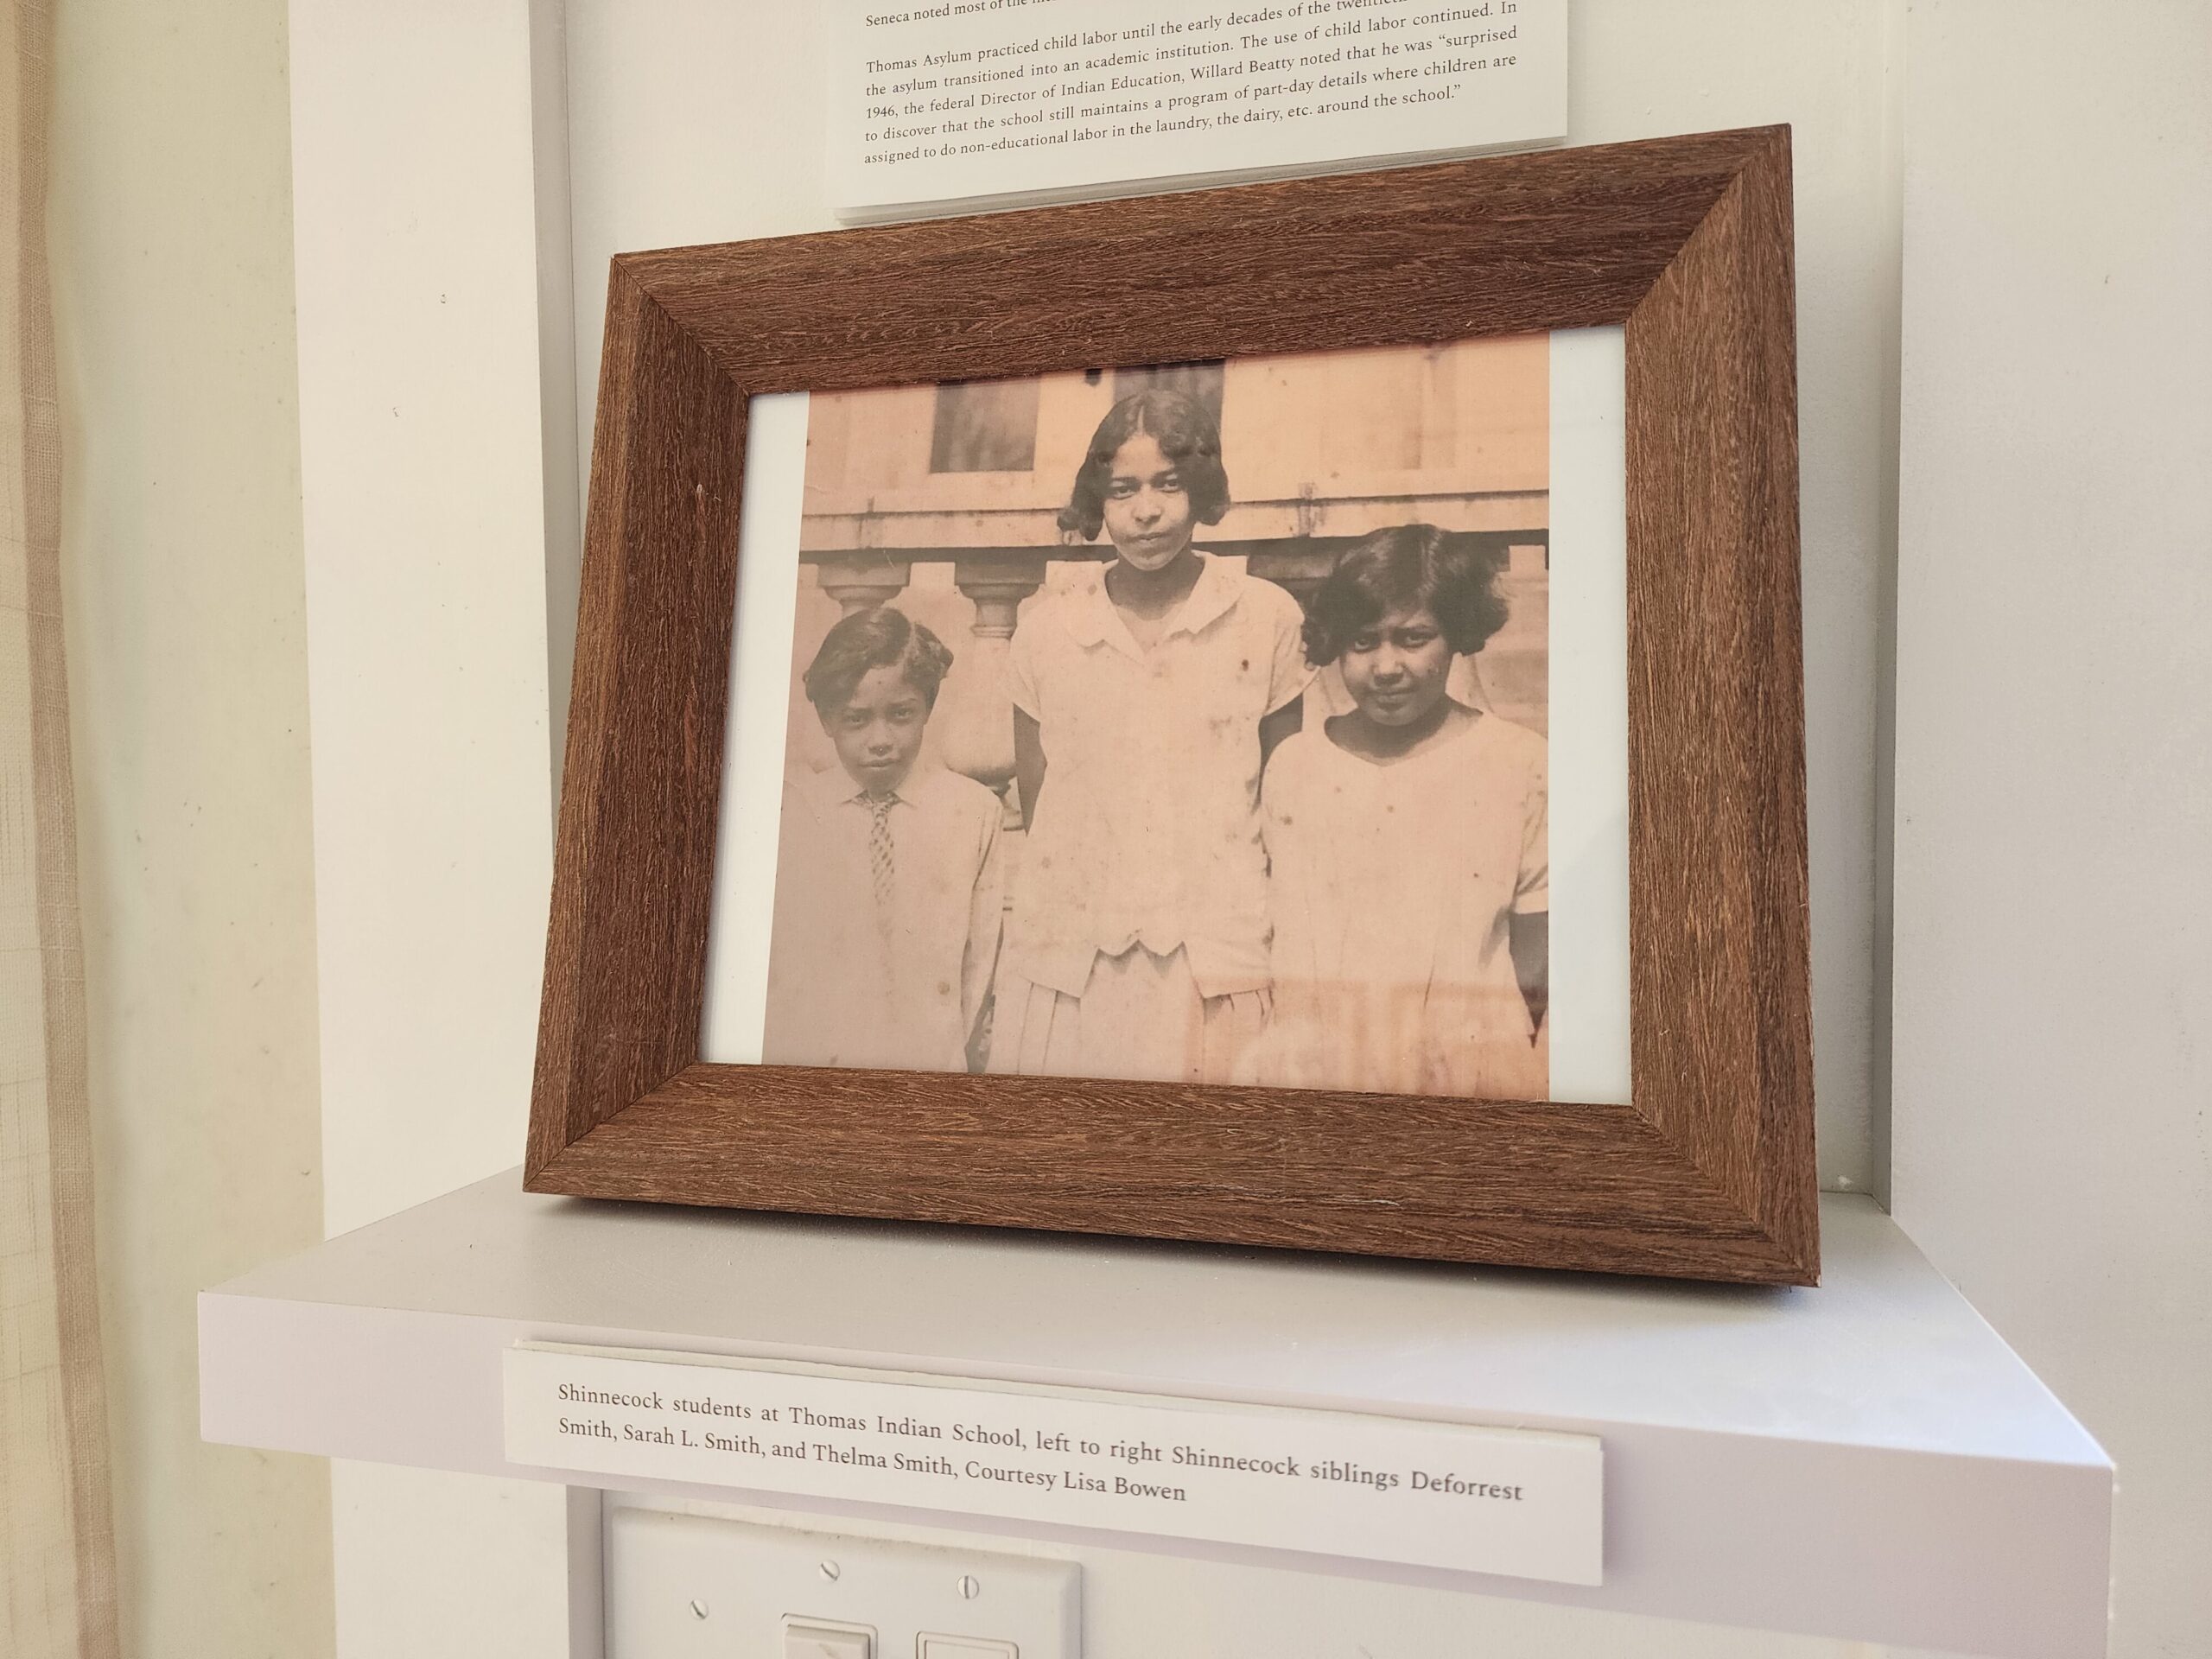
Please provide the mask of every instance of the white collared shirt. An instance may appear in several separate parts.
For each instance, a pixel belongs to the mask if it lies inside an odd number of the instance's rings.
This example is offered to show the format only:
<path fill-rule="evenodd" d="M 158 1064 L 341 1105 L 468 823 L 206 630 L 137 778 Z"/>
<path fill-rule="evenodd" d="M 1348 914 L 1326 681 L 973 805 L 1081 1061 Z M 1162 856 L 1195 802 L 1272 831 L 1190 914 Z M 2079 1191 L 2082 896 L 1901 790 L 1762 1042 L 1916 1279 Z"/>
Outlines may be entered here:
<path fill-rule="evenodd" d="M 1097 954 L 1118 955 L 1136 943 L 1163 957 L 1183 946 L 1202 996 L 1263 988 L 1268 983 L 1266 863 L 1259 832 L 1260 721 L 1299 697 L 1313 676 L 1303 658 L 1300 607 L 1287 591 L 1207 555 L 1198 582 L 1149 652 L 1138 645 L 1105 590 L 1102 566 L 1075 588 L 1039 599 L 1023 617 L 1009 645 L 1009 687 L 1014 704 L 1039 722 L 1048 771 L 1023 849 L 1007 933 L 1007 969 L 1069 995 L 1082 995 Z"/>
<path fill-rule="evenodd" d="M 779 853 L 764 1059 L 771 1063 L 959 1071 L 995 965 L 1003 899 L 999 849 L 1001 805 L 991 790 L 925 760 L 894 791 L 889 812 L 893 872 L 890 916 L 879 918 L 869 848 L 874 803 L 840 767 L 785 784 Z"/>

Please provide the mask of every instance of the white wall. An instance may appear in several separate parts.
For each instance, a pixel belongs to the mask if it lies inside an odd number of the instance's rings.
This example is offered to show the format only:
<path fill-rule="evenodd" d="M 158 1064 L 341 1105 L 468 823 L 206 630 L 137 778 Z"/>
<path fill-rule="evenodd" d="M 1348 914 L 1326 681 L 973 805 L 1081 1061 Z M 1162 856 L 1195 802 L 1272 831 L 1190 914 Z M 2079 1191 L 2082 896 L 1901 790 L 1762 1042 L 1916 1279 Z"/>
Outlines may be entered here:
<path fill-rule="evenodd" d="M 530 0 L 292 0 L 290 48 L 308 660 L 312 711 L 326 1219 L 339 1232 L 518 1162 L 524 1135 L 550 880 L 551 782 L 546 559 L 548 476 L 542 446 L 537 84 Z M 344 1658 L 567 1654 L 570 1622 L 564 1583 L 570 1514 L 559 1489 L 341 1463 L 333 1468 L 338 1651 Z M 573 490 L 563 432 L 553 472 L 556 526 Z M 558 338 L 566 338 L 564 281 L 554 282 Z"/>
<path fill-rule="evenodd" d="M 2121 38 L 2088 76 L 2012 6 L 1582 0 L 1573 9 L 1577 141 L 1788 119 L 1796 125 L 1816 993 L 1825 1173 L 1863 1185 L 1879 1175 L 1875 992 L 1881 625 L 1897 332 L 1902 62 L 1910 60 L 1914 251 L 1897 774 L 1899 1198 L 1908 1222 L 2119 1452 L 2123 1467 L 2120 1609 L 2126 1652 L 2188 1651 L 2207 1628 L 2184 1552 L 2203 1555 L 2204 1440 L 2175 1392 L 2204 1374 L 2205 1304 L 2176 1263 L 2205 1259 L 2205 1153 L 2187 1064 L 2203 1049 L 2204 909 L 2205 325 L 2189 281 L 2206 269 L 2203 7 L 2157 0 L 2095 15 Z M 513 986 L 534 988 L 543 868 L 544 661 L 563 651 L 575 547 L 543 503 L 560 469 L 533 452 L 546 385 L 531 360 L 549 214 L 514 210 L 532 123 L 523 0 L 374 9 L 295 0 L 295 101 L 302 132 L 302 355 L 306 400 L 319 810 L 346 851 L 323 848 L 325 1016 L 354 1022 L 325 1053 L 331 1179 L 353 1219 L 512 1160 L 519 1145 L 528 1014 Z M 606 255 L 613 249 L 826 228 L 814 103 L 822 71 L 813 8 L 684 0 L 573 0 L 569 52 L 580 446 L 587 443 Z M 1834 1654 L 1836 1646 L 1592 1618 L 1465 1598 L 1407 1596 L 1103 1553 L 1089 1561 L 1099 1659 L 1181 1659 L 1256 1630 L 1319 1653 Z M 385 1473 L 340 1531 L 351 1652 L 554 1653 L 562 1529 L 543 1506 L 503 1531 L 513 1494 Z M 439 696 L 395 707 L 378 687 L 416 672 Z M 345 995 L 332 990 L 337 938 L 361 953 Z M 470 631 L 423 608 L 423 594 L 469 610 Z M 550 523 L 552 569 L 528 568 Z M 2054 758 L 2072 784 L 2033 789 Z"/>
<path fill-rule="evenodd" d="M 2087 10 L 2052 0 L 1955 3 L 1915 8 L 1910 26 L 1897 709 L 1895 1201 L 1899 1219 L 2111 1451 L 2119 1464 L 2114 1654 L 2131 1659 L 2212 1650 L 2212 4 L 2158 0 Z"/>
<path fill-rule="evenodd" d="M 98 1236 L 124 1645 L 134 1659 L 329 1653 L 328 1479 L 321 1461 L 201 1445 L 196 1400 L 195 1291 L 321 1236 L 321 1165 L 283 0 L 67 0 L 56 12 L 50 218 L 65 454 L 62 560 L 95 1132 Z"/>

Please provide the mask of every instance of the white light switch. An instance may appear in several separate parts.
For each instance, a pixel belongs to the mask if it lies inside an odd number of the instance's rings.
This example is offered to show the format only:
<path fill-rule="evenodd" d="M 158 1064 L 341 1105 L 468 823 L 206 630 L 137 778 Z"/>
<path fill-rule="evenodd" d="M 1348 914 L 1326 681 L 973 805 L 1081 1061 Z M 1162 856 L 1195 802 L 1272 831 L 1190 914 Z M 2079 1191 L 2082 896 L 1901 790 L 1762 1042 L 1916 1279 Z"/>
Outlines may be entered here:
<path fill-rule="evenodd" d="M 607 1659 L 1080 1659 L 1080 1568 L 1071 1560 L 986 1552 L 965 1541 L 918 1544 L 648 1509 L 617 1503 L 607 1522 Z"/>
<path fill-rule="evenodd" d="M 784 1659 L 874 1659 L 872 1635 L 863 1630 L 821 1625 L 800 1620 L 786 1620 L 785 1626 Z"/>
<path fill-rule="evenodd" d="M 919 1636 L 917 1659 L 1019 1659 L 1018 1648 L 1008 1643 L 979 1641 L 973 1638 L 924 1634 Z"/>

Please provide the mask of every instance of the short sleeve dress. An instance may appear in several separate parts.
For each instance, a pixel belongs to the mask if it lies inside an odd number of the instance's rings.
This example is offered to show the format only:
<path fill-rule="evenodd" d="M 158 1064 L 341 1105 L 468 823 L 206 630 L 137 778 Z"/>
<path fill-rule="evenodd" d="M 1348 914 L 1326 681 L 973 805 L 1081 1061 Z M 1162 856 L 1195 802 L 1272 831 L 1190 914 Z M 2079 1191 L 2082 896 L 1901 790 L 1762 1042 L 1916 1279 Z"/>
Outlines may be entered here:
<path fill-rule="evenodd" d="M 1274 1020 L 1247 1067 L 1255 1080 L 1275 1085 L 1518 1100 L 1548 1097 L 1548 1053 L 1536 1034 L 1510 953 L 1510 917 L 1548 912 L 1546 746 L 1537 734 L 1485 713 L 1449 741 L 1394 764 L 1378 765 L 1344 751 L 1318 730 L 1287 739 L 1269 762 L 1262 812 L 1273 919 Z"/>
<path fill-rule="evenodd" d="M 1207 555 L 1198 582 L 1149 650 L 1137 645 L 1095 571 L 1068 590 L 1045 596 L 1025 614 L 1009 646 L 1009 692 L 1015 706 L 1037 721 L 1049 771 L 1020 854 L 1001 963 L 989 1060 L 994 1071 L 1218 1082 L 1264 1022 L 1268 978 L 1266 859 L 1259 832 L 1260 721 L 1300 697 L 1313 677 L 1303 658 L 1299 604 L 1284 589 Z"/>

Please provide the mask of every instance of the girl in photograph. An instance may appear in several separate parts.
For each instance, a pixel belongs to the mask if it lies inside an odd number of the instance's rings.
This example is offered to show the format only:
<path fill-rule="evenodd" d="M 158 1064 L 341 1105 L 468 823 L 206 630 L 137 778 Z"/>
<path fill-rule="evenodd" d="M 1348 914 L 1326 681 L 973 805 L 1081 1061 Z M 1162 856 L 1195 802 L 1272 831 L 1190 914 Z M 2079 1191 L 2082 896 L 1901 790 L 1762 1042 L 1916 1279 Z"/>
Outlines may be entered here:
<path fill-rule="evenodd" d="M 1541 1036 L 1548 990 L 1548 842 L 1545 742 L 1535 733 L 1451 699 L 1446 683 L 1455 656 L 1476 652 L 1507 620 L 1492 562 L 1435 527 L 1416 524 L 1378 531 L 1355 543 L 1314 597 L 1304 631 L 1308 662 L 1338 665 L 1356 707 L 1286 742 L 1268 766 L 1262 817 L 1270 868 L 1274 1021 L 1249 1074 L 1279 1085 L 1541 1101 L 1548 1096 L 1548 1047 Z"/>
<path fill-rule="evenodd" d="M 1155 389 L 1119 401 L 1101 423 L 1077 470 L 1061 524 L 1089 539 L 1109 536 L 1116 558 L 1083 586 L 1039 599 L 1021 619 L 1009 646 L 1018 785 L 1027 829 L 1007 925 L 988 1064 L 993 1071 L 1094 1077 L 1223 1082 L 1265 1026 L 1268 983 L 1266 868 L 1257 817 L 1262 769 L 1274 746 L 1296 729 L 1307 682 L 1298 604 L 1285 591 L 1192 547 L 1193 531 L 1223 518 L 1230 501 L 1216 421 L 1201 403 L 1182 393 Z"/>
<path fill-rule="evenodd" d="M 924 736 L 952 655 L 931 631 L 887 604 L 847 615 L 830 628 L 804 677 L 804 690 L 836 752 L 836 766 L 786 783 L 783 802 L 763 1058 L 770 1063 L 957 1071 L 969 1070 L 999 945 L 1003 898 L 999 855 L 1000 801 L 990 790 L 924 755 Z"/>

